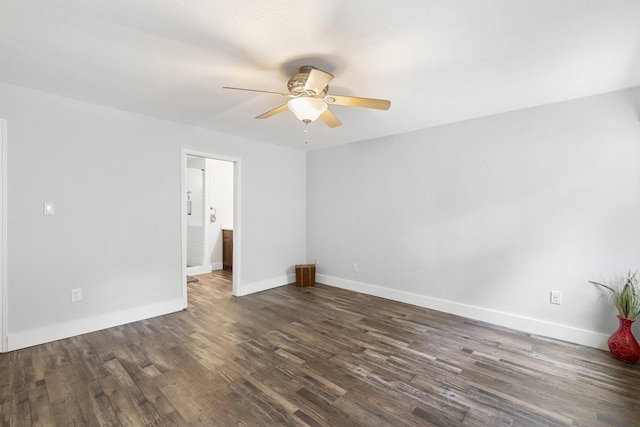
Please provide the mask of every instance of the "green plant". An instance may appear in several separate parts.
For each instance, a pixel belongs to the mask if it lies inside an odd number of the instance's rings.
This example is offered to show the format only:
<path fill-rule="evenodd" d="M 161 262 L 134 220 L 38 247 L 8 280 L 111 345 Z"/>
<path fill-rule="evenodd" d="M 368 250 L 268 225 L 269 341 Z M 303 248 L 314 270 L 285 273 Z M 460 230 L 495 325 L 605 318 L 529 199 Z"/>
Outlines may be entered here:
<path fill-rule="evenodd" d="M 588 282 L 602 287 L 610 291 L 620 317 L 630 319 L 635 319 L 640 313 L 640 285 L 637 276 L 637 271 L 632 273 L 631 271 L 625 276 L 617 276 L 609 280 L 608 284 L 592 281 Z"/>

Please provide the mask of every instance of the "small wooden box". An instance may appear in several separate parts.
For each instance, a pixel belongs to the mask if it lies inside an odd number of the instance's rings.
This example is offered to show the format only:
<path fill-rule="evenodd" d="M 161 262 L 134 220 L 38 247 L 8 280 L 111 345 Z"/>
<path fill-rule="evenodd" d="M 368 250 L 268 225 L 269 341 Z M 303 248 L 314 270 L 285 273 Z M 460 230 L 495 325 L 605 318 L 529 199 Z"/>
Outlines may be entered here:
<path fill-rule="evenodd" d="M 295 265 L 296 277 L 296 286 L 300 287 L 311 286 L 315 286 L 315 276 L 316 266 L 313 264 L 305 264 L 301 265 Z"/>

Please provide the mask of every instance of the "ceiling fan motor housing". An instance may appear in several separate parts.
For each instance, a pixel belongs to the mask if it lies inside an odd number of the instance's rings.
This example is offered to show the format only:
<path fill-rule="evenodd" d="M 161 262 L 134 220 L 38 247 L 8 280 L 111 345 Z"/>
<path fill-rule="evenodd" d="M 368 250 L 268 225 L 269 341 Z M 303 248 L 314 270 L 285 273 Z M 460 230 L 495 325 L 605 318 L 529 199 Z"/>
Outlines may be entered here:
<path fill-rule="evenodd" d="M 311 71 L 311 70 L 316 68 L 312 66 L 304 66 L 300 68 L 299 72 L 290 78 L 287 84 L 287 88 L 292 95 L 303 95 L 324 97 L 328 90 L 328 85 L 323 88 L 305 88 Z"/>

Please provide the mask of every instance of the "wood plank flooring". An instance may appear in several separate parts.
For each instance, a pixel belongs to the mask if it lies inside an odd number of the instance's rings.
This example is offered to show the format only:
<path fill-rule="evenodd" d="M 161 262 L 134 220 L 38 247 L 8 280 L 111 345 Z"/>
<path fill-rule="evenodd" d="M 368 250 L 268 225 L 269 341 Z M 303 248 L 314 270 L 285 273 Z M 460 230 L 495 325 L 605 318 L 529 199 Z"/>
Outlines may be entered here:
<path fill-rule="evenodd" d="M 0 355 L 0 426 L 510 426 L 640 426 L 640 366 L 623 364 L 603 351 L 552 340 L 416 307 L 321 285 L 306 289 L 290 285 L 240 298 L 232 298 L 229 272 L 198 275 L 198 282 L 189 283 L 189 310 Z"/>

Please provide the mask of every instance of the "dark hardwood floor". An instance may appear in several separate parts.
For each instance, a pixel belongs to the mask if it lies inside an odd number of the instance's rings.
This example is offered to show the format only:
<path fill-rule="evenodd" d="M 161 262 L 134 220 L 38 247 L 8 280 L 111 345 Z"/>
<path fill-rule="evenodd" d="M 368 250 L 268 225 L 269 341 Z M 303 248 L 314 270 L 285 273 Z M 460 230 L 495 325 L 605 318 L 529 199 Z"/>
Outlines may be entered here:
<path fill-rule="evenodd" d="M 640 366 L 624 364 L 612 358 L 607 352 L 535 336 L 405 304 L 320 285 L 310 288 L 286 286 L 241 298 L 232 297 L 229 271 L 198 276 L 198 281 L 189 284 L 189 310 L 0 355 L 0 426 L 161 426 L 165 425 L 230 426 L 393 426 L 416 425 L 455 426 L 640 426 Z"/>

